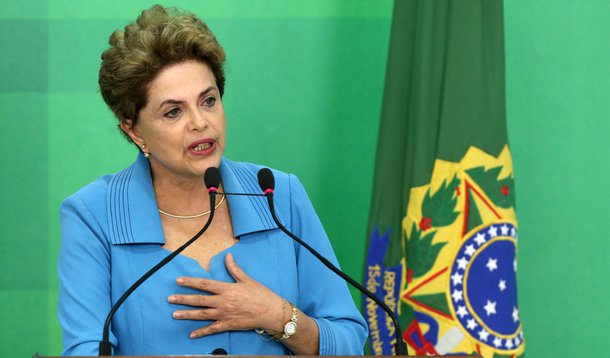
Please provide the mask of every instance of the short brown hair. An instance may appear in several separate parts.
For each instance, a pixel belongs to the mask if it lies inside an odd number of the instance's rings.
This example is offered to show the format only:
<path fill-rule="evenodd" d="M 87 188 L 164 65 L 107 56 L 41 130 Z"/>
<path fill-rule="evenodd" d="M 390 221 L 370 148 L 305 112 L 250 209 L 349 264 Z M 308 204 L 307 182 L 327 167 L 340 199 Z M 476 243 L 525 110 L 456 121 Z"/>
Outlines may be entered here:
<path fill-rule="evenodd" d="M 102 63 L 99 73 L 99 85 L 103 99 L 121 123 L 130 118 L 136 124 L 139 111 L 146 106 L 148 86 L 163 69 L 171 65 L 189 60 L 197 60 L 209 65 L 214 75 L 221 96 L 223 95 L 225 80 L 223 66 L 225 59 L 225 52 L 205 23 L 192 13 L 171 7 L 167 8 L 160 5 L 156 5 L 142 12 L 135 22 L 130 23 L 123 30 L 115 30 L 109 39 L 110 47 L 101 54 Z"/>

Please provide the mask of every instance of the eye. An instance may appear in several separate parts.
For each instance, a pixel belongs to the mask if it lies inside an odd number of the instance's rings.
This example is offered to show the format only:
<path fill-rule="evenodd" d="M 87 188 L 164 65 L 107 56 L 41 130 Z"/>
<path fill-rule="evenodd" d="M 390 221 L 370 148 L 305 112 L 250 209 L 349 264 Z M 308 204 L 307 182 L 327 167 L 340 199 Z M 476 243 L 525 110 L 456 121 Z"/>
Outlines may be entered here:
<path fill-rule="evenodd" d="M 213 96 L 211 96 L 204 99 L 203 104 L 204 105 L 208 107 L 213 107 L 216 102 L 216 98 Z"/>
<path fill-rule="evenodd" d="M 174 108 L 164 114 L 165 117 L 170 118 L 175 118 L 179 116 L 181 112 L 181 109 L 179 108 Z"/>

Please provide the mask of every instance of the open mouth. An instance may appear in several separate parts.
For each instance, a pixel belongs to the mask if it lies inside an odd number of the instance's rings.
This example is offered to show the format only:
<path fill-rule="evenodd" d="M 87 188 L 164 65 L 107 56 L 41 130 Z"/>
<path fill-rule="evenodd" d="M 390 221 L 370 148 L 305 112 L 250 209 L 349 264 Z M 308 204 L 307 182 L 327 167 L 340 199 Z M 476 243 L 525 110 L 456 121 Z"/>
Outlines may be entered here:
<path fill-rule="evenodd" d="M 196 155 L 208 155 L 214 152 L 216 147 L 216 141 L 213 139 L 209 138 L 204 140 L 193 143 L 188 149 L 191 154 Z"/>

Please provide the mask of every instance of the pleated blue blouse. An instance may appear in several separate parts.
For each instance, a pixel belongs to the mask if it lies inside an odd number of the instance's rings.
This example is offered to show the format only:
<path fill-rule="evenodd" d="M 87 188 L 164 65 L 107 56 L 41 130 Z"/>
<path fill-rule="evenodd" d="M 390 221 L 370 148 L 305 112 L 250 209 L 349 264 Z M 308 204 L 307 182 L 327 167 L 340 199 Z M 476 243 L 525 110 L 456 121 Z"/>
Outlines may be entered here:
<path fill-rule="evenodd" d="M 320 335 L 319 351 L 321 355 L 361 355 L 367 335 L 366 324 L 354 303 L 345 283 L 307 251 L 280 231 L 272 220 L 265 198 L 232 196 L 227 199 L 237 243 L 212 258 L 208 272 L 193 259 L 179 255 L 135 291 L 120 308 L 112 321 L 111 338 L 114 355 L 206 355 L 221 347 L 231 355 L 285 355 L 290 353 L 283 344 L 259 335 L 253 331 L 230 331 L 195 339 L 188 338 L 190 332 L 212 322 L 179 320 L 172 319 L 172 311 L 189 307 L 167 303 L 167 297 L 173 294 L 202 294 L 198 291 L 179 286 L 174 281 L 181 276 L 203 277 L 226 282 L 235 282 L 224 265 L 226 253 L 231 252 L 239 266 L 251 277 L 294 304 L 317 323 Z M 171 252 L 161 247 L 165 242 L 152 183 L 149 161 L 140 154 L 134 164 L 117 174 L 103 176 L 66 199 L 61 205 L 60 214 L 62 242 L 58 260 L 59 284 L 58 316 L 62 328 L 64 355 L 97 355 L 104 321 L 111 307 L 131 284 Z M 302 185 L 294 175 L 273 171 L 276 179 L 275 202 L 280 221 L 290 230 L 320 252 L 332 262 L 338 264 L 331 245 Z M 220 168 L 224 191 L 260 193 L 257 179 L 258 165 L 234 162 L 223 157 Z"/>

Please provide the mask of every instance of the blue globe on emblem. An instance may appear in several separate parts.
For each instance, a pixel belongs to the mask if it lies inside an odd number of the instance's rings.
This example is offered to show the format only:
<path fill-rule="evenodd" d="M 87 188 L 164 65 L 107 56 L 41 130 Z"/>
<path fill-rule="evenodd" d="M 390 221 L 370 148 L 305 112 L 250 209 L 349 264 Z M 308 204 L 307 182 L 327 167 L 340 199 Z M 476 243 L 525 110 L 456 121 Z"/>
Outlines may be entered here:
<path fill-rule="evenodd" d="M 515 254 L 515 247 L 514 242 L 506 240 L 498 240 L 489 243 L 471 262 L 466 283 L 466 293 L 471 306 L 476 314 L 490 329 L 503 335 L 513 335 L 519 327 L 519 320 L 513 318 L 513 310 L 517 309 L 516 275 L 514 270 Z"/>
<path fill-rule="evenodd" d="M 465 330 L 473 337 L 479 341 L 498 350 L 511 351 L 520 347 L 523 343 L 523 337 L 517 301 L 516 274 L 516 243 L 517 235 L 515 226 L 510 223 L 500 223 L 486 226 L 478 230 L 466 239 L 458 251 L 454 262 L 451 268 L 450 285 L 450 298 L 456 317 Z"/>

